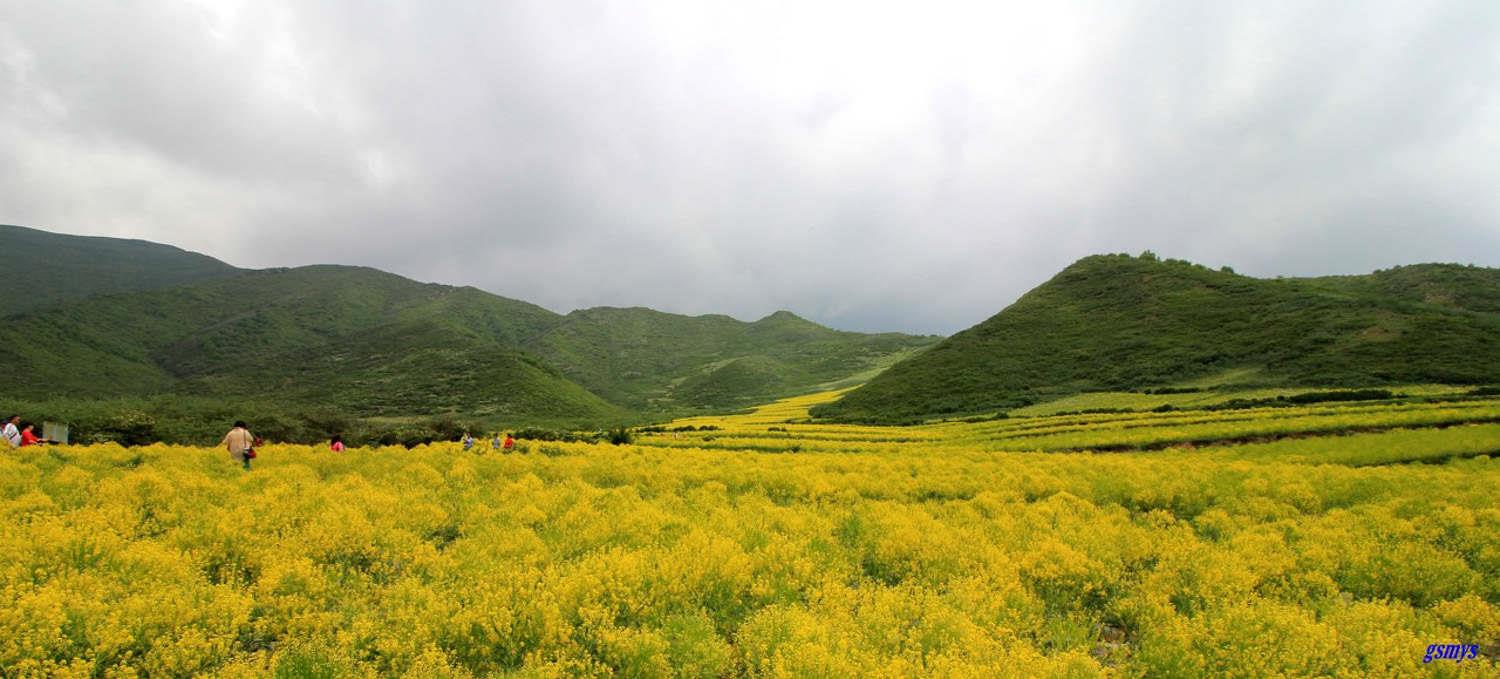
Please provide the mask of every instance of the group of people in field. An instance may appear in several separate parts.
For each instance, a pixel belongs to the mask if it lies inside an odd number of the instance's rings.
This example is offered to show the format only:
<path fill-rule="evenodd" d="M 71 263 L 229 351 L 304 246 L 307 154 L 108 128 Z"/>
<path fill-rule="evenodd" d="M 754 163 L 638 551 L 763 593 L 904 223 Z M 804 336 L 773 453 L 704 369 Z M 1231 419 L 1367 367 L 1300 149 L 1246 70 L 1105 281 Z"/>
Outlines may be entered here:
<path fill-rule="evenodd" d="M 256 448 L 263 444 L 263 439 L 254 436 L 244 421 L 236 421 L 231 429 L 223 438 L 220 445 L 226 449 L 232 461 L 241 463 L 244 469 L 250 469 L 251 460 L 257 457 Z M 41 437 L 35 431 L 35 423 L 23 422 L 19 415 L 14 415 L 4 421 L 0 434 L 11 448 L 15 448 L 55 442 Z M 496 433 L 491 442 L 491 449 L 500 452 L 512 452 L 517 444 L 509 432 L 503 435 Z M 346 446 L 341 435 L 334 435 L 329 442 L 329 450 L 333 452 L 345 452 Z M 478 441 L 466 431 L 462 438 L 463 449 L 470 452 Z"/>
<path fill-rule="evenodd" d="M 511 452 L 515 447 L 515 441 L 509 433 L 504 434 L 503 440 L 500 433 L 496 433 L 492 439 L 490 445 L 492 450 L 502 452 Z M 477 439 L 467 432 L 465 432 L 461 440 L 465 451 L 471 451 L 477 443 Z"/>
<path fill-rule="evenodd" d="M 15 448 L 53 442 L 38 435 L 35 431 L 35 424 L 30 422 L 22 422 L 20 415 L 14 415 L 5 421 L 3 428 L 0 432 L 10 447 Z"/>
<path fill-rule="evenodd" d="M 231 460 L 242 463 L 244 469 L 250 470 L 251 460 L 257 457 L 256 448 L 263 444 L 263 439 L 254 436 L 244 421 L 236 421 L 233 427 L 224 437 L 220 444 L 228 451 Z M 515 449 L 515 440 L 509 432 L 502 435 L 497 433 L 491 441 L 491 449 L 500 452 L 510 452 Z M 335 435 L 330 439 L 329 448 L 331 452 L 344 452 L 346 447 L 341 435 Z M 478 442 L 470 433 L 464 432 L 462 439 L 463 449 L 470 452 Z"/>

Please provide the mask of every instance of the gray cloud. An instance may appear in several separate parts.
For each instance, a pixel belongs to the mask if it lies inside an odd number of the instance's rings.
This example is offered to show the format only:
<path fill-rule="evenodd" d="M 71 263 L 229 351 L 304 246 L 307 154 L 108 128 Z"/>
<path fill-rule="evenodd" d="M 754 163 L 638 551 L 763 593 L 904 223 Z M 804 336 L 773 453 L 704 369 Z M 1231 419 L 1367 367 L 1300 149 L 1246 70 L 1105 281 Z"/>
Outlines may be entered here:
<path fill-rule="evenodd" d="M 376 266 L 424 280 L 473 285 L 561 310 L 608 303 L 753 318 L 783 307 L 845 329 L 951 332 L 983 319 L 1075 258 L 1097 252 L 1152 250 L 1260 275 L 1350 273 L 1419 260 L 1500 264 L 1500 6 L 1484 3 L 1153 3 L 1000 8 L 996 3 L 656 3 L 635 7 L 606 3 L 230 2 L 86 3 L 55 0 L 0 13 L 0 221 L 73 232 L 163 240 L 251 267 L 337 262 Z"/>

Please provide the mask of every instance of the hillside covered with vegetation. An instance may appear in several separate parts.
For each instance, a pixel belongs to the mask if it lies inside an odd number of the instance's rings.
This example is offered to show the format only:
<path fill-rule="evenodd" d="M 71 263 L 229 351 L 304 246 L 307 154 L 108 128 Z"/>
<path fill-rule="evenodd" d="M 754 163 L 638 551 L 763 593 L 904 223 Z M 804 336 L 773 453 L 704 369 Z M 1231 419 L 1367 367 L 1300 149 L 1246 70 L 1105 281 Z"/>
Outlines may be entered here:
<path fill-rule="evenodd" d="M 783 311 L 751 323 L 715 315 L 691 317 L 638 308 L 598 308 L 563 314 L 472 288 L 418 282 L 370 268 L 327 265 L 230 273 L 170 287 L 120 274 L 111 287 L 94 289 L 72 301 L 15 313 L 0 328 L 0 362 L 12 377 L 0 389 L 0 408 L 107 428 L 117 419 L 134 422 L 157 413 L 173 413 L 172 438 L 202 439 L 192 419 L 219 418 L 223 412 L 255 411 L 272 420 L 326 424 L 280 427 L 295 439 L 341 429 L 352 418 L 407 419 L 443 417 L 476 424 L 603 425 L 675 414 L 721 410 L 804 392 L 875 369 L 938 339 L 895 334 L 871 335 L 831 330 Z M 80 279 L 113 260 L 125 271 L 150 265 L 121 256 L 79 264 L 67 257 L 48 262 L 55 275 L 74 270 Z M 78 237 L 56 236 L 65 245 Z"/>
<path fill-rule="evenodd" d="M 632 308 L 595 308 L 569 313 L 551 330 L 526 343 L 526 348 L 561 368 L 564 374 L 610 401 L 630 408 L 657 411 L 745 406 L 764 401 L 763 395 L 793 395 L 868 370 L 889 356 L 929 346 L 940 338 L 895 334 L 865 334 L 832 330 L 782 310 L 749 324 L 723 315 L 683 316 L 638 307 Z"/>
<path fill-rule="evenodd" d="M 0 253 L 4 253 L 5 261 L 0 273 L 0 317 L 81 299 L 95 295 L 156 289 L 233 275 L 241 270 L 211 257 L 162 244 L 139 240 L 68 235 L 11 225 L 0 225 Z"/>
<path fill-rule="evenodd" d="M 1006 411 L 1068 394 L 1174 387 L 1193 388 L 1272 386 L 1364 387 L 1401 384 L 1487 384 L 1500 382 L 1500 270 L 1444 264 L 1413 265 L 1360 276 L 1259 279 L 1176 260 L 1161 261 L 1149 253 L 1137 258 L 1125 255 L 1092 256 L 1078 261 L 991 318 L 886 371 L 837 402 L 815 410 L 815 416 L 849 420 L 890 421 Z"/>

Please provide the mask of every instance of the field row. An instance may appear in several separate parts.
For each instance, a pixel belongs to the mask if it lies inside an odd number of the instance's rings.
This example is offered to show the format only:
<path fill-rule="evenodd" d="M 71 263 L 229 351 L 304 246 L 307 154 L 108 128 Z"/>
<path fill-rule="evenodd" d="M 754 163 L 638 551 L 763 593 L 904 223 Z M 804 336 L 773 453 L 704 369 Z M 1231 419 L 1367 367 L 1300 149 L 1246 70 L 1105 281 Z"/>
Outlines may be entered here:
<path fill-rule="evenodd" d="M 1284 416 L 1270 415 L 1258 418 L 1179 424 L 1166 424 L 1156 427 L 1099 427 L 1058 434 L 1029 435 L 982 440 L 988 449 L 1032 450 L 1107 450 L 1160 447 L 1181 444 L 1199 444 L 1300 435 L 1352 432 L 1417 427 L 1428 427 L 1500 421 L 1500 404 L 1491 402 L 1483 406 L 1449 407 L 1392 407 L 1384 410 Z"/>
<path fill-rule="evenodd" d="M 718 418 L 696 418 L 672 423 L 668 428 L 690 422 L 713 429 L 642 435 L 640 445 L 677 449 L 707 449 L 781 453 L 788 452 L 888 451 L 902 448 L 932 452 L 961 450 L 1012 451 L 1109 451 L 1187 446 L 1209 446 L 1412 429 L 1437 429 L 1427 439 L 1436 440 L 1464 436 L 1461 432 L 1442 434 L 1443 429 L 1500 422 L 1500 399 L 1429 403 L 1349 404 L 1242 410 L 1112 414 L 1026 418 L 980 422 L 949 422 L 910 427 L 866 427 L 799 423 L 805 407 L 813 401 L 805 397 L 794 407 L 782 402 L 770 411 L 783 418 L 779 424 L 768 424 L 767 410 Z M 1473 445 L 1457 444 L 1455 454 L 1481 454 Z M 1446 453 L 1429 451 L 1441 458 Z"/>
<path fill-rule="evenodd" d="M 1353 466 L 1366 466 L 1414 462 L 1442 462 L 1458 458 L 1485 456 L 1500 457 L 1500 424 L 1472 424 L 1433 429 L 1406 429 L 1335 436 L 1297 438 L 1197 451 L 1226 458 L 1262 462 L 1270 461 L 1315 464 L 1341 464 Z"/>

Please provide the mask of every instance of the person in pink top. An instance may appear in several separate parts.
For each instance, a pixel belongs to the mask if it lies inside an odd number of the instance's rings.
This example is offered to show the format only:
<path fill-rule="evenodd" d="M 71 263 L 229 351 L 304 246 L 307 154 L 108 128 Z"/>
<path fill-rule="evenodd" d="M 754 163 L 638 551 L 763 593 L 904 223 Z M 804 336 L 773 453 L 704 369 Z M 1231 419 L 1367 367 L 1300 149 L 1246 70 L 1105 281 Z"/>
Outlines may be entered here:
<path fill-rule="evenodd" d="M 345 449 L 345 444 L 343 443 L 341 435 L 336 435 L 331 438 L 330 449 L 333 452 L 343 452 Z"/>

